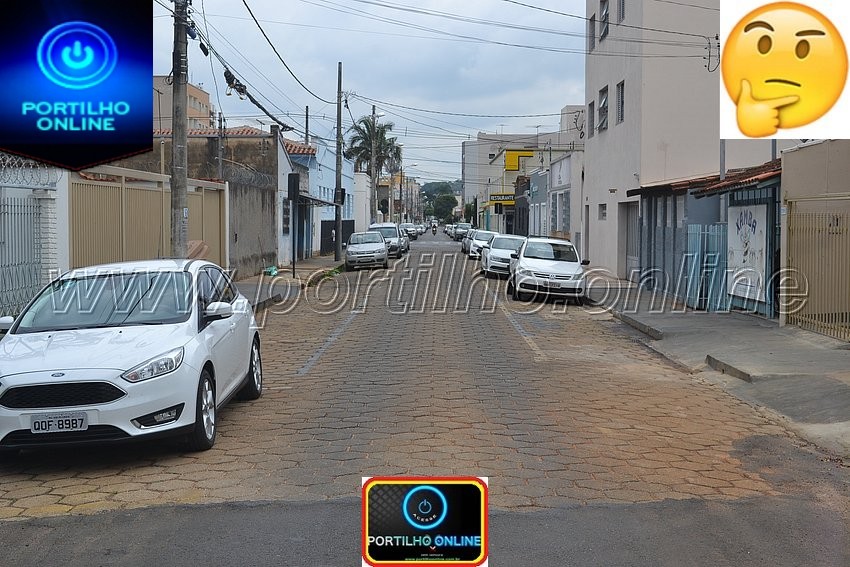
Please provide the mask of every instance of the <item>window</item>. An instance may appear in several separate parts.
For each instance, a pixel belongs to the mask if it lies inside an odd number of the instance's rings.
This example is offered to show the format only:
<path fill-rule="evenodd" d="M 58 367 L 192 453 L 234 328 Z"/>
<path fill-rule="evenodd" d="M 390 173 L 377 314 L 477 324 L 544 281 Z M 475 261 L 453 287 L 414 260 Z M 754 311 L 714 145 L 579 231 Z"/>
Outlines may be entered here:
<path fill-rule="evenodd" d="M 618 3 L 618 22 L 623 22 L 625 18 L 625 0 L 619 0 Z"/>
<path fill-rule="evenodd" d="M 588 105 L 588 137 L 593 137 L 595 130 L 595 117 L 594 102 L 590 102 Z"/>
<path fill-rule="evenodd" d="M 560 229 L 565 232 L 570 232 L 570 191 L 566 191 L 561 194 L 562 205 L 560 209 L 561 214 Z"/>
<path fill-rule="evenodd" d="M 587 34 L 588 38 L 588 52 L 592 52 L 595 48 L 596 44 L 596 18 L 595 14 L 589 17 L 588 24 L 588 30 Z"/>
<path fill-rule="evenodd" d="M 617 84 L 616 99 L 616 119 L 617 123 L 622 123 L 624 120 L 624 81 Z"/>
<path fill-rule="evenodd" d="M 598 220 L 606 220 L 607 218 L 607 204 L 599 204 L 598 207 Z"/>
<path fill-rule="evenodd" d="M 600 0 L 600 19 L 599 17 L 600 24 L 599 39 L 601 43 L 605 38 L 608 34 L 609 28 L 609 0 Z"/>
<path fill-rule="evenodd" d="M 601 131 L 607 130 L 608 122 L 608 88 L 607 86 L 599 91 L 598 112 L 599 113 L 598 120 L 598 130 Z"/>
<path fill-rule="evenodd" d="M 551 195 L 549 211 L 550 215 L 548 221 L 549 219 L 549 226 L 553 231 L 557 230 L 557 194 L 553 193 Z"/>

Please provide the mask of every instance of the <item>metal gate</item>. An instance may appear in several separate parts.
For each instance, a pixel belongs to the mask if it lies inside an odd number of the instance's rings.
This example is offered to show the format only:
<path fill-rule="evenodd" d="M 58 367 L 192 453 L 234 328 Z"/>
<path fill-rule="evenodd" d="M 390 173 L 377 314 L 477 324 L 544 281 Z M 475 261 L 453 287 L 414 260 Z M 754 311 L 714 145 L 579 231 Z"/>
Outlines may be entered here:
<path fill-rule="evenodd" d="M 850 212 L 842 211 L 836 206 L 837 212 L 791 212 L 788 216 L 788 258 L 789 276 L 794 278 L 793 298 L 786 298 L 787 322 L 805 329 L 850 342 Z"/>
<path fill-rule="evenodd" d="M 686 303 L 690 308 L 708 311 L 729 311 L 729 303 L 726 282 L 727 254 L 727 243 L 728 235 L 726 222 L 708 225 L 688 225 L 688 247 L 685 258 L 687 285 Z"/>
<path fill-rule="evenodd" d="M 40 207 L 37 199 L 29 197 L 0 197 L 0 315 L 16 315 L 39 290 L 42 284 L 41 248 L 40 243 Z"/>
<path fill-rule="evenodd" d="M 624 204 L 622 209 L 625 215 L 625 235 L 626 277 L 636 281 L 638 280 L 640 269 L 640 227 L 639 206 L 638 202 Z"/>

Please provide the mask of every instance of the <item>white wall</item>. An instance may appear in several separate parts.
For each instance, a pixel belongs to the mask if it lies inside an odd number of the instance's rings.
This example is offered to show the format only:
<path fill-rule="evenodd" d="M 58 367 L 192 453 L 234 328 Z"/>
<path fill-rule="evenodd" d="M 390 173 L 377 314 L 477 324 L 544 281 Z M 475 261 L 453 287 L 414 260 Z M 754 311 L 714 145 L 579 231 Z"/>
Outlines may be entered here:
<path fill-rule="evenodd" d="M 618 0 L 610 0 L 609 36 L 600 42 L 586 58 L 585 104 L 594 103 L 594 123 L 598 125 L 599 89 L 608 86 L 608 127 L 606 131 L 586 132 L 584 193 L 580 209 L 583 223 L 582 248 L 589 237 L 588 256 L 594 265 L 607 268 L 621 277 L 625 276 L 624 224 L 619 217 L 619 204 L 637 202 L 637 197 L 627 198 L 626 191 L 645 185 L 717 173 L 720 169 L 719 119 L 718 115 L 719 71 L 709 72 L 701 56 L 708 52 L 700 45 L 701 36 L 713 37 L 720 29 L 716 11 L 695 9 L 691 6 L 656 2 L 626 2 L 625 25 L 647 28 L 668 29 L 697 35 L 677 37 L 678 45 L 662 45 L 658 41 L 671 40 L 668 35 L 618 25 Z M 726 143 L 726 169 L 759 164 L 771 159 L 770 140 L 737 140 Z M 617 123 L 617 83 L 624 81 L 624 121 Z M 599 14 L 600 0 L 586 0 L 587 17 Z M 700 0 L 700 6 L 719 8 L 718 0 Z M 606 220 L 599 220 L 599 205 L 607 205 Z M 791 146 L 793 142 L 780 141 L 778 149 Z M 621 56 L 602 56 L 604 52 L 625 54 Z M 583 218 L 586 205 L 589 209 L 589 219 Z M 611 41 L 617 38 L 644 41 Z M 659 57 L 655 55 L 677 55 L 673 57 Z"/>
<path fill-rule="evenodd" d="M 284 234 L 283 218 L 283 211 L 284 203 L 288 198 L 288 174 L 294 171 L 291 162 L 281 139 L 277 145 L 278 150 L 277 157 L 278 170 L 276 206 L 277 260 L 278 265 L 285 265 L 291 263 L 292 253 L 291 241 L 292 227 L 292 214 L 290 214 L 290 226 L 287 227 L 287 234 Z"/>
<path fill-rule="evenodd" d="M 371 219 L 370 201 L 369 197 L 371 180 L 369 174 L 358 172 L 354 174 L 353 201 L 353 215 L 355 223 L 354 231 L 358 232 L 367 230 Z"/>

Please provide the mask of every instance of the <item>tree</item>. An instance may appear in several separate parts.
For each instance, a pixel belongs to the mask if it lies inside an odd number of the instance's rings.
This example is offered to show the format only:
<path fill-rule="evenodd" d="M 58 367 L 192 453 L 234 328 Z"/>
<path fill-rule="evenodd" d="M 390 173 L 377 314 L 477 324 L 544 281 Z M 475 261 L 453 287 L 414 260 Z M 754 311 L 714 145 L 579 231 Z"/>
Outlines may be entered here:
<path fill-rule="evenodd" d="M 440 219 L 445 219 L 451 217 L 453 210 L 457 205 L 457 198 L 452 194 L 442 194 L 437 196 L 433 204 L 433 214 Z"/>
<path fill-rule="evenodd" d="M 348 130 L 351 134 L 344 154 L 346 158 L 354 160 L 355 171 L 371 173 L 372 141 L 374 136 L 375 146 L 376 175 L 380 176 L 386 167 L 401 163 L 401 147 L 397 142 L 397 137 L 387 137 L 395 125 L 391 122 L 373 122 L 371 114 L 361 118 L 353 125 Z"/>

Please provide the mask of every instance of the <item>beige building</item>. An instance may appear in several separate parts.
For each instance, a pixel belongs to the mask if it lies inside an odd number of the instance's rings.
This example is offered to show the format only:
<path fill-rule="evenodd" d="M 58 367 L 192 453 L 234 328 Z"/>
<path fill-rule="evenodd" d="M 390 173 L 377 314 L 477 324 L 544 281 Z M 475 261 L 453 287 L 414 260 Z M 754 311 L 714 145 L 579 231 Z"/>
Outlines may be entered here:
<path fill-rule="evenodd" d="M 210 95 L 199 86 L 188 84 L 187 89 L 188 98 L 187 103 L 188 129 L 195 129 L 211 128 L 216 126 L 214 117 L 216 112 L 210 101 Z M 153 107 L 154 111 L 153 130 L 172 130 L 172 114 L 173 90 L 170 81 L 172 77 L 160 76 L 153 76 Z"/>
<path fill-rule="evenodd" d="M 572 232 L 581 231 L 582 252 L 594 265 L 606 268 L 621 278 L 639 268 L 639 224 L 642 217 L 638 196 L 628 197 L 626 191 L 647 186 L 713 174 L 722 170 L 766 163 L 781 149 L 795 145 L 795 141 L 780 141 L 775 149 L 769 140 L 719 140 L 719 49 L 715 36 L 719 31 L 719 0 L 692 0 L 686 3 L 638 2 L 630 0 L 586 0 L 588 43 L 585 70 L 585 101 L 586 105 L 584 187 L 580 213 L 581 225 Z"/>
<path fill-rule="evenodd" d="M 850 140 L 821 140 L 783 152 L 781 185 L 782 205 L 782 227 L 783 273 L 787 278 L 783 285 L 782 309 L 780 313 L 780 323 L 785 322 L 844 340 L 850 340 L 850 191 L 846 180 L 850 177 Z"/>

